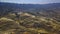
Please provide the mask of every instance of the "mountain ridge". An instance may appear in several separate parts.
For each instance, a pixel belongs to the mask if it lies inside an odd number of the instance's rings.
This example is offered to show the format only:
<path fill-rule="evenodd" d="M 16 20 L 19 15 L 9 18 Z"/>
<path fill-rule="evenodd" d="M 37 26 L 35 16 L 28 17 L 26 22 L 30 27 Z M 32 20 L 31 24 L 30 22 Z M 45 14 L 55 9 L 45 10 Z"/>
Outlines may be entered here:
<path fill-rule="evenodd" d="M 55 8 L 53 7 L 57 8 L 55 7 L 60 7 L 60 3 L 56 3 L 46 4 L 22 4 L 12 3 L 8 3 L 0 2 L 0 5 L 3 6 L 3 5 L 8 7 L 8 6 L 12 8 L 13 7 L 19 8 L 24 7 L 21 9 L 28 8 L 36 8 L 34 7 L 39 8 Z"/>

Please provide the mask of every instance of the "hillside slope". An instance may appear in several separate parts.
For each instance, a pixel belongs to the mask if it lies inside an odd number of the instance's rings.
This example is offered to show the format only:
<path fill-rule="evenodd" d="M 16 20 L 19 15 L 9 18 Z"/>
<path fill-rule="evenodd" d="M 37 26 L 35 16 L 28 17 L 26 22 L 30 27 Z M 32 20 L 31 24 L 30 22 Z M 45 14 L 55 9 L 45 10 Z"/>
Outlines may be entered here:
<path fill-rule="evenodd" d="M 0 34 L 60 34 L 60 3 L 47 4 L 43 5 L 35 4 L 36 5 L 30 4 L 19 4 L 5 3 L 0 3 Z"/>

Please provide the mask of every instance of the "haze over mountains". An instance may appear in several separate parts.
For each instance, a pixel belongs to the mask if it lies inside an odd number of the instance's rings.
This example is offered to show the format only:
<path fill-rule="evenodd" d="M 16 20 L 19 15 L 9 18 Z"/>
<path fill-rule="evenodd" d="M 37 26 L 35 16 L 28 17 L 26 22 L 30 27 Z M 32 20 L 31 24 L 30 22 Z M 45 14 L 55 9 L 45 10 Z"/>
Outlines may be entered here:
<path fill-rule="evenodd" d="M 0 2 L 0 7 L 4 7 L 8 8 L 6 7 L 10 8 L 8 7 L 13 8 L 11 7 L 16 8 L 27 9 L 31 9 L 32 8 L 36 9 L 43 8 L 43 9 L 50 8 L 60 8 L 60 3 L 56 3 L 46 4 L 18 4 L 10 3 L 6 3 Z"/>
<path fill-rule="evenodd" d="M 4 14 L 5 11 L 10 12 L 10 11 L 13 12 L 29 12 L 34 14 L 35 12 L 38 13 L 36 12 L 40 13 L 38 12 L 46 13 L 44 15 L 51 15 L 52 17 L 53 13 L 55 16 L 55 14 L 59 14 L 60 12 L 60 3 L 56 3 L 46 4 L 20 4 L 10 3 L 6 3 L 0 2 L 0 13 Z M 35 14 L 38 15 L 40 14 Z M 2 12 L 1 13 L 1 11 L 2 11 Z M 50 16 L 49 16 L 49 17 L 50 17 Z"/>

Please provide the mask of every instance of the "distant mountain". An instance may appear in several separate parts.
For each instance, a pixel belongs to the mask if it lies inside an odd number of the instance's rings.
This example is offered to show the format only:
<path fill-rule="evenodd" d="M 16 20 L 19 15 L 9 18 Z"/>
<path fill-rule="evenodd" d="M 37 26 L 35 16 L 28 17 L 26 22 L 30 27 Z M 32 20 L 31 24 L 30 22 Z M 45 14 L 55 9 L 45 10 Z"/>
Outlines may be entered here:
<path fill-rule="evenodd" d="M 1 7 L 6 8 L 13 8 L 18 9 L 16 8 L 23 9 L 32 9 L 30 8 L 34 9 L 45 8 L 45 9 L 48 8 L 60 8 L 60 3 L 56 3 L 48 4 L 18 4 L 10 3 L 6 3 L 0 2 L 0 8 L 3 8 Z"/>
<path fill-rule="evenodd" d="M 52 15 L 49 17 L 56 15 L 54 14 L 59 14 L 60 12 L 60 3 L 56 3 L 46 4 L 20 4 L 10 3 L 6 3 L 0 2 L 0 16 L 1 14 L 5 15 L 6 13 L 13 12 L 21 12 L 19 11 L 24 12 L 28 12 L 35 15 L 41 15 L 40 13 L 42 13 L 42 15 L 46 16 L 48 15 Z"/>

